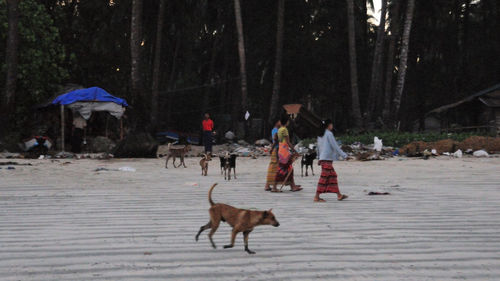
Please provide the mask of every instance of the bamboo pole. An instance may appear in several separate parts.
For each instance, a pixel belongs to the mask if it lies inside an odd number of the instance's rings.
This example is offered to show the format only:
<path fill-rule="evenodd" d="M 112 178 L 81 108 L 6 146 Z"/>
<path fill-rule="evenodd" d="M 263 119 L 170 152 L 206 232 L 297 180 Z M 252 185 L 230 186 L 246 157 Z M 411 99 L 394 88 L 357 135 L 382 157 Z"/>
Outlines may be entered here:
<path fill-rule="evenodd" d="M 64 105 L 61 104 L 60 108 L 61 112 L 61 144 L 62 152 L 66 151 L 65 150 L 65 127 L 64 110 Z"/>

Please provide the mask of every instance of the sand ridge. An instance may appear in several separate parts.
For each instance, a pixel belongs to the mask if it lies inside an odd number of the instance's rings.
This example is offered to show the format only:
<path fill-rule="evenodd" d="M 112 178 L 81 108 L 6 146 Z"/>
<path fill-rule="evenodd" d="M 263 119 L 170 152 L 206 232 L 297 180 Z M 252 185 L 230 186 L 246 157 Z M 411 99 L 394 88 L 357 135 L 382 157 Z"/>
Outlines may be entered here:
<path fill-rule="evenodd" d="M 337 202 L 334 195 L 325 195 L 326 204 L 316 204 L 312 201 L 320 171 L 315 162 L 316 176 L 300 178 L 300 168 L 297 164 L 296 181 L 305 188 L 302 192 L 273 194 L 263 191 L 268 158 L 262 157 L 258 159 L 239 158 L 237 166 L 238 179 L 227 182 L 221 177 L 217 159 L 211 162 L 208 177 L 202 177 L 197 157 L 186 159 L 187 168 L 164 169 L 164 159 L 62 160 L 21 160 L 17 162 L 31 162 L 34 166 L 16 166 L 15 170 L 0 169 L 0 280 L 323 280 L 498 280 L 500 273 L 500 158 L 477 159 L 471 158 L 453 159 L 442 157 L 425 161 L 402 158 L 369 162 L 335 162 L 341 190 L 351 197 L 345 202 Z M 250 235 L 250 248 L 258 253 L 254 257 L 243 252 L 243 239 L 241 234 L 237 237 L 235 248 L 225 250 L 221 247 L 229 241 L 230 228 L 223 224 L 213 238 L 219 248 L 213 251 L 204 232 L 195 243 L 194 237 L 199 227 L 208 221 L 207 190 L 214 181 L 219 183 L 213 194 L 214 201 L 228 203 L 243 208 L 272 209 L 282 225 L 277 228 L 261 226 Z M 137 172 L 93 171 L 99 167 L 114 169 L 124 166 L 134 167 Z M 389 191 L 390 196 L 366 196 L 367 191 Z"/>

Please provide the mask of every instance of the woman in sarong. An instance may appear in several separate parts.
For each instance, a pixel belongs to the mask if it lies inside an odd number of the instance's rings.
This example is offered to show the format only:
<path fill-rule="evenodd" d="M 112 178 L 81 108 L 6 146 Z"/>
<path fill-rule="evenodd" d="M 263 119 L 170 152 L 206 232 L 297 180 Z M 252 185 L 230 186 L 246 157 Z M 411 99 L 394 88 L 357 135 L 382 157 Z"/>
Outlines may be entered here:
<path fill-rule="evenodd" d="M 278 168 L 278 147 L 279 147 L 277 135 L 278 130 L 280 126 L 280 120 L 277 120 L 274 127 L 271 132 L 271 137 L 273 144 L 272 142 L 271 151 L 270 150 L 271 157 L 270 162 L 268 167 L 267 178 L 265 187 L 265 191 L 271 191 L 271 185 L 275 185 L 275 179 Z"/>
<path fill-rule="evenodd" d="M 295 184 L 294 180 L 293 169 L 293 163 L 294 159 L 292 153 L 296 153 L 290 141 L 287 127 L 288 123 L 288 116 L 284 115 L 281 119 L 281 126 L 277 133 L 279 145 L 278 152 L 278 170 L 275 179 L 276 183 L 273 187 L 271 191 L 274 192 L 280 192 L 277 188 L 278 184 L 286 185 L 290 186 L 292 191 L 299 191 L 303 189 L 300 186 Z"/>
<path fill-rule="evenodd" d="M 346 199 L 348 196 L 340 193 L 338 186 L 337 175 L 333 167 L 332 162 L 339 159 L 339 156 L 348 161 L 348 156 L 338 145 L 332 132 L 333 128 L 333 124 L 331 120 L 322 121 L 322 127 L 318 139 L 318 145 L 319 165 L 321 165 L 322 171 L 317 187 L 316 194 L 314 198 L 314 202 L 326 202 L 324 199 L 320 198 L 320 194 L 325 193 L 336 193 L 339 201 Z"/>

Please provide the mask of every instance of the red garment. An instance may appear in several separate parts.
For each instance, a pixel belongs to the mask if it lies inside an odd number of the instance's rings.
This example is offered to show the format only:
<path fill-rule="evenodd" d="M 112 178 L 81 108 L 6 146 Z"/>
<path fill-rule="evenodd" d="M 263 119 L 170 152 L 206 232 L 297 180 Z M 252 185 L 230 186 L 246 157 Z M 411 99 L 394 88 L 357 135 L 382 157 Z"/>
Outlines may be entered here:
<path fill-rule="evenodd" d="M 206 119 L 202 121 L 203 132 L 204 131 L 212 131 L 214 127 L 214 124 L 212 120 L 210 119 Z"/>
<path fill-rule="evenodd" d="M 322 170 L 321 174 L 317 187 L 317 192 L 320 193 L 338 193 L 339 191 L 337 178 L 337 174 L 334 169 L 332 165 L 332 161 L 320 161 L 320 166 L 321 164 Z"/>

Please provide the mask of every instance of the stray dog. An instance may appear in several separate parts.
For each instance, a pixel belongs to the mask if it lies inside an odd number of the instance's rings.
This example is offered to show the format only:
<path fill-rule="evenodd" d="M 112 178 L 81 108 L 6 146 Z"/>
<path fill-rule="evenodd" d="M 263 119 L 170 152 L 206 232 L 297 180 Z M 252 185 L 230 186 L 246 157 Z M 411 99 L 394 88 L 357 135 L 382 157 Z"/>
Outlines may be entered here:
<path fill-rule="evenodd" d="M 305 175 L 307 178 L 308 174 L 308 169 L 309 165 L 311 167 L 312 175 L 314 176 L 313 166 L 313 162 L 315 158 L 316 160 L 317 154 L 314 150 L 309 150 L 307 153 L 302 156 L 301 163 L 301 176 L 303 176 L 303 170 L 304 166 L 306 167 L 306 171 Z"/>
<path fill-rule="evenodd" d="M 219 227 L 220 221 L 225 221 L 232 227 L 231 240 L 231 244 L 223 246 L 225 248 L 232 248 L 234 245 L 236 236 L 239 232 L 243 232 L 244 237 L 245 251 L 250 254 L 256 254 L 248 248 L 248 240 L 249 234 L 256 226 L 263 225 L 270 225 L 277 227 L 280 225 L 273 214 L 271 209 L 267 211 L 259 211 L 239 209 L 226 204 L 218 203 L 217 204 L 212 201 L 211 194 L 217 183 L 212 185 L 208 193 L 208 199 L 211 206 L 209 210 L 210 220 L 207 224 L 201 227 L 195 238 L 197 242 L 200 234 L 207 229 L 212 229 L 208 235 L 212 246 L 215 250 L 216 246 L 212 239 L 213 235 Z"/>
<path fill-rule="evenodd" d="M 199 163 L 200 163 L 201 169 L 201 175 L 203 176 L 207 176 L 208 170 L 208 162 L 211 161 L 211 157 L 210 154 L 203 154 L 203 156 Z"/>
<path fill-rule="evenodd" d="M 224 175 L 224 179 L 231 180 L 231 169 L 233 170 L 234 178 L 237 179 L 236 176 L 236 161 L 237 155 L 232 154 L 230 155 L 226 152 L 227 153 L 223 156 L 219 156 L 220 162 L 221 171 L 221 175 Z"/>
<path fill-rule="evenodd" d="M 173 158 L 173 164 L 174 168 L 180 167 L 182 165 L 186 168 L 185 162 L 184 161 L 185 155 L 189 150 L 190 152 L 191 148 L 190 144 L 185 145 L 183 148 L 173 148 L 171 147 L 171 143 L 169 143 L 168 146 L 168 152 L 165 164 L 165 168 L 169 169 L 168 168 L 168 162 L 170 158 Z M 180 157 L 180 159 L 181 163 L 177 166 L 175 164 L 176 157 Z"/>

